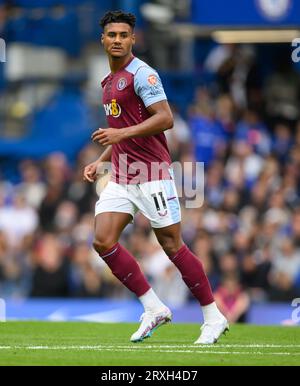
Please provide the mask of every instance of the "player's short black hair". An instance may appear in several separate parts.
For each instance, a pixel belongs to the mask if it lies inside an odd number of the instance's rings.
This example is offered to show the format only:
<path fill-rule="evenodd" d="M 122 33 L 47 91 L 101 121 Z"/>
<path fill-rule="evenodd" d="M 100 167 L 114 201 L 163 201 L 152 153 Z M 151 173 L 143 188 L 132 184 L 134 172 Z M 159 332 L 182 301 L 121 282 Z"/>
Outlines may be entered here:
<path fill-rule="evenodd" d="M 112 23 L 125 23 L 129 25 L 134 29 L 135 27 L 136 19 L 135 15 L 134 15 L 130 13 L 126 13 L 120 10 L 116 11 L 110 11 L 105 14 L 100 21 L 100 26 L 104 29 L 107 24 Z"/>

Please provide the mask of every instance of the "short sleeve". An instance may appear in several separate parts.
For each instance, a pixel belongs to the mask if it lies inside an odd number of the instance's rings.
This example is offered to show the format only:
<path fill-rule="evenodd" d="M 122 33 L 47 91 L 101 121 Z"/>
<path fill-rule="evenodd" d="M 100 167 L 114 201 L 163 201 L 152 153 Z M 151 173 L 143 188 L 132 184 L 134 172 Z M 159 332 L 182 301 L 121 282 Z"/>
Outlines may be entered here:
<path fill-rule="evenodd" d="M 161 80 L 157 72 L 150 67 L 146 66 L 141 66 L 137 71 L 134 77 L 134 86 L 136 94 L 142 99 L 146 108 L 153 104 L 167 99 L 166 95 L 163 88 Z"/>

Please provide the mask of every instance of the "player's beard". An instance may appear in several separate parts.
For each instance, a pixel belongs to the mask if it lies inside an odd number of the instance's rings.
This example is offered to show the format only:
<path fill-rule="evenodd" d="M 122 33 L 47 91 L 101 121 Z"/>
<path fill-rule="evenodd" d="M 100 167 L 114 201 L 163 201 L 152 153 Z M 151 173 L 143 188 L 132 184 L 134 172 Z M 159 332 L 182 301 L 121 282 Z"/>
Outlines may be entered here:
<path fill-rule="evenodd" d="M 111 55 L 111 57 L 115 60 L 121 60 L 128 56 L 128 54 L 120 51 L 120 53 L 118 54 L 112 52 Z"/>
<path fill-rule="evenodd" d="M 121 59 L 126 55 L 123 55 L 121 56 L 112 54 L 111 57 L 115 60 Z"/>

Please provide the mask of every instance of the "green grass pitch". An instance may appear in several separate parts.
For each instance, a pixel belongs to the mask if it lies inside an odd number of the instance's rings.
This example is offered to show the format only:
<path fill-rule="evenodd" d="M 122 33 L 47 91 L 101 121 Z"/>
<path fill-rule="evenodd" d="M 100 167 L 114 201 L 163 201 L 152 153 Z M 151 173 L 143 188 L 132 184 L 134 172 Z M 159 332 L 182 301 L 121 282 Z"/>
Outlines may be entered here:
<path fill-rule="evenodd" d="M 7 322 L 0 324 L 0 365 L 53 365 L 138 366 L 142 365 L 149 366 L 159 365 L 178 366 L 225 365 L 300 365 L 300 327 L 262 327 L 246 325 L 237 325 L 231 326 L 230 332 L 221 338 L 217 344 L 212 346 L 197 346 L 192 344 L 199 334 L 199 324 L 171 324 L 163 326 L 154 333 L 152 337 L 141 343 L 134 344 L 129 342 L 129 338 L 139 325 L 130 323 L 111 324 L 68 322 Z"/>

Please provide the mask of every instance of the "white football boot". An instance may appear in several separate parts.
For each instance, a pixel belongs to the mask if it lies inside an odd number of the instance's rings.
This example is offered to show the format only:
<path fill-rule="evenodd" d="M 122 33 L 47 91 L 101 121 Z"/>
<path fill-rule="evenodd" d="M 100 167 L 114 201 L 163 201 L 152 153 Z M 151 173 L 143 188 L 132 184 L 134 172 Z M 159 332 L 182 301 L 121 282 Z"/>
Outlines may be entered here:
<path fill-rule="evenodd" d="M 172 317 L 172 314 L 169 308 L 166 307 L 162 310 L 158 312 L 153 313 L 153 312 L 148 311 L 142 314 L 140 319 L 141 323 L 139 328 L 130 338 L 131 342 L 140 342 L 147 338 L 151 337 L 154 331 L 159 327 L 171 321 Z"/>
<path fill-rule="evenodd" d="M 217 322 L 213 323 L 204 323 L 201 328 L 201 334 L 199 338 L 194 342 L 194 344 L 198 344 L 209 345 L 216 343 L 222 334 L 225 334 L 228 330 L 229 332 L 229 324 L 225 317 Z"/>

